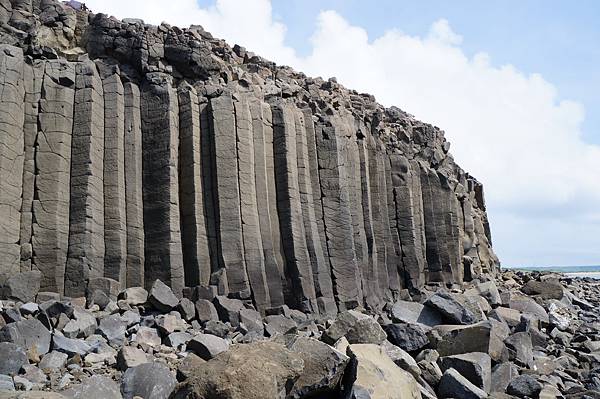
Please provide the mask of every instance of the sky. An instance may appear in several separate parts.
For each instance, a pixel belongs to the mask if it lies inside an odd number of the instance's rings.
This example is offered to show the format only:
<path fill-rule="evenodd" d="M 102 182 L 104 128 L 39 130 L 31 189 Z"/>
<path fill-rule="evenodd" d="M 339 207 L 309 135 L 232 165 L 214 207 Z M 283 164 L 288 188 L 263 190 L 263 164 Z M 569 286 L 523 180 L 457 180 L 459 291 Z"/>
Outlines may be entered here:
<path fill-rule="evenodd" d="M 594 0 L 564 1 L 553 0 L 424 1 L 384 0 L 369 3 L 361 0 L 101 0 L 85 0 L 91 10 L 121 17 L 137 17 L 155 25 L 163 21 L 183 27 L 198 23 L 215 35 L 281 64 L 287 64 L 312 76 L 335 77 L 347 87 L 373 94 L 385 106 L 394 105 L 444 130 L 456 161 L 484 184 L 495 250 L 505 266 L 545 266 L 600 265 L 600 112 L 600 23 L 600 3 Z"/>

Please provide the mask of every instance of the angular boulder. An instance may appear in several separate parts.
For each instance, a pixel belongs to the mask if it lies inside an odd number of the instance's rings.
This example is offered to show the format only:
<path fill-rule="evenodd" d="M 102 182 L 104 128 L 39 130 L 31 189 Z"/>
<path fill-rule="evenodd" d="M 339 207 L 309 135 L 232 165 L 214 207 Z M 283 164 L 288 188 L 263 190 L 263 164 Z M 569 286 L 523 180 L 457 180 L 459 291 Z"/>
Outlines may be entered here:
<path fill-rule="evenodd" d="M 417 302 L 403 301 L 397 301 L 393 306 L 391 312 L 391 317 L 394 322 L 399 323 L 420 324 L 432 327 L 443 323 L 441 314 L 436 310 L 431 308 Z"/>
<path fill-rule="evenodd" d="M 378 345 L 370 344 L 354 344 L 349 346 L 347 351 L 349 356 L 357 361 L 356 379 L 354 383 L 354 391 L 355 397 L 360 398 L 366 397 L 373 399 L 420 399 L 421 397 L 419 386 L 413 376 L 396 365 L 387 355 L 384 348 Z M 369 396 L 358 396 L 368 391 Z"/>
<path fill-rule="evenodd" d="M 40 289 L 41 276 L 41 272 L 37 271 L 26 271 L 15 275 L 8 278 L 4 285 L 3 290 L 0 288 L 0 294 L 7 298 L 26 303 L 35 301 L 36 296 Z"/>
<path fill-rule="evenodd" d="M 27 355 L 24 349 L 12 343 L 6 342 L 2 342 L 0 345 L 0 374 L 9 375 L 13 375 L 18 374 L 21 369 L 24 365 L 29 364 Z"/>
<path fill-rule="evenodd" d="M 390 342 L 400 348 L 408 352 L 413 352 L 421 349 L 429 345 L 429 339 L 424 328 L 417 324 L 397 324 L 395 323 L 384 326 L 384 329 Z"/>
<path fill-rule="evenodd" d="M 347 338 L 349 343 L 354 344 L 381 344 L 387 337 L 385 332 L 376 320 L 369 316 L 353 310 L 340 313 L 330 327 L 322 334 L 322 340 L 328 344 L 332 345 L 343 336 Z"/>
<path fill-rule="evenodd" d="M 169 286 L 168 286 L 160 280 L 157 279 L 153 284 L 149 294 L 148 300 L 153 307 L 158 310 L 162 312 L 168 312 L 174 308 L 179 304 L 179 301 Z"/>
<path fill-rule="evenodd" d="M 487 393 L 473 384 L 456 370 L 452 369 L 448 369 L 443 375 L 439 383 L 438 390 L 438 396 L 443 399 L 448 398 L 473 399 L 483 399 L 488 397 Z"/>
<path fill-rule="evenodd" d="M 454 369 L 459 372 L 462 376 L 468 379 L 474 385 L 488 393 L 490 392 L 492 375 L 491 370 L 491 359 L 489 355 L 485 353 L 476 352 L 459 355 L 449 356 L 440 358 L 439 362 L 442 373 L 450 369 Z"/>
<path fill-rule="evenodd" d="M 236 345 L 229 350 L 218 355 L 210 361 L 202 364 L 198 364 L 187 380 L 177 386 L 170 399 L 185 399 L 206 398 L 210 397 L 232 399 L 259 399 L 284 397 L 289 393 L 295 382 L 300 376 L 304 367 L 304 363 L 300 355 L 289 350 L 282 344 L 269 341 L 258 341 L 250 344 Z"/>
<path fill-rule="evenodd" d="M 228 350 L 229 349 L 229 345 L 227 341 L 219 337 L 209 334 L 198 334 L 187 343 L 187 349 L 193 352 L 205 360 L 210 360 L 219 354 Z"/>
<path fill-rule="evenodd" d="M 28 319 L 8 324 L 0 330 L 0 342 L 11 342 L 28 351 L 35 347 L 38 355 L 46 354 L 50 349 L 51 333 L 38 319 Z"/>
<path fill-rule="evenodd" d="M 457 324 L 466 325 L 475 323 L 477 320 L 475 315 L 464 305 L 460 302 L 450 293 L 442 291 L 430 296 L 425 303 L 425 305 L 435 309 L 442 314 L 444 318 L 448 320 L 452 324 Z"/>
<path fill-rule="evenodd" d="M 141 397 L 145 399 L 168 399 L 173 391 L 177 383 L 176 378 L 167 366 L 161 363 L 156 362 L 154 363 L 145 363 L 128 369 L 123 375 L 121 386 L 121 391 L 123 395 L 123 399 L 132 399 L 135 397 Z"/>

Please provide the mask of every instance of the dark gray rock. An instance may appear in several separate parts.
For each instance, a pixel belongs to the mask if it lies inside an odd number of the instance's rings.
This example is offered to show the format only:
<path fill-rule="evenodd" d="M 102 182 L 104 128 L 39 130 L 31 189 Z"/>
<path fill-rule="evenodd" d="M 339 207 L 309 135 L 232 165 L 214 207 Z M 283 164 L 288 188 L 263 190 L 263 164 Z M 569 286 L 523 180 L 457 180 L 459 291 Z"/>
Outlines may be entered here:
<path fill-rule="evenodd" d="M 273 337 L 279 334 L 286 334 L 290 332 L 294 332 L 297 328 L 297 324 L 291 317 L 287 317 L 283 315 L 271 315 L 265 317 L 265 330 L 268 336 Z"/>
<path fill-rule="evenodd" d="M 428 298 L 425 305 L 437 310 L 448 320 L 452 323 L 465 325 L 474 323 L 477 321 L 475 315 L 470 310 L 457 300 L 456 300 L 451 293 L 442 291 L 435 294 Z"/>
<path fill-rule="evenodd" d="M 559 300 L 563 298 L 564 294 L 564 290 L 562 286 L 559 281 L 555 280 L 547 280 L 543 281 L 529 280 L 521 289 L 522 292 L 528 295 L 537 296 L 543 299 L 554 299 Z"/>
<path fill-rule="evenodd" d="M 421 349 L 428 345 L 429 345 L 429 339 L 424 328 L 416 324 L 389 324 L 384 327 L 388 339 L 391 343 L 408 352 L 413 352 Z"/>
<path fill-rule="evenodd" d="M 513 379 L 519 375 L 519 371 L 516 365 L 512 363 L 508 362 L 504 362 L 497 365 L 492 369 L 492 377 L 491 392 L 497 392 L 504 393 L 508 385 Z"/>
<path fill-rule="evenodd" d="M 187 344 L 187 349 L 193 352 L 205 360 L 210 360 L 220 353 L 228 350 L 229 346 L 228 342 L 222 338 L 209 334 L 200 334 L 193 337 Z"/>
<path fill-rule="evenodd" d="M 417 302 L 399 301 L 392 306 L 391 315 L 393 321 L 398 323 L 421 324 L 432 327 L 436 325 L 442 324 L 442 318 L 440 313 L 436 310 L 425 306 Z"/>
<path fill-rule="evenodd" d="M 161 363 L 146 363 L 135 367 L 129 368 L 123 375 L 123 379 L 121 385 L 121 391 L 123 395 L 123 399 L 133 399 L 136 395 L 145 399 L 168 399 L 173 391 L 177 382 L 174 376 L 171 372 L 168 367 Z"/>
<path fill-rule="evenodd" d="M 73 386 L 62 393 L 65 397 L 75 399 L 89 399 L 93 398 L 114 399 L 123 399 L 118 386 L 112 379 L 103 376 L 95 375 L 83 381 L 82 384 Z"/>
<path fill-rule="evenodd" d="M 386 339 L 386 334 L 376 320 L 369 316 L 353 310 L 351 310 L 339 314 L 330 327 L 324 332 L 322 337 L 323 341 L 331 345 L 344 336 L 346 337 L 351 344 L 379 344 Z"/>
<path fill-rule="evenodd" d="M 539 394 L 542 389 L 542 385 L 531 375 L 522 375 L 512 380 L 508 385 L 506 392 L 511 395 L 521 398 L 531 397 L 535 397 Z"/>
<path fill-rule="evenodd" d="M 177 311 L 180 313 L 182 318 L 187 321 L 190 321 L 196 317 L 196 310 L 195 306 L 193 302 L 186 298 L 182 298 L 179 303 L 177 307 Z"/>
<path fill-rule="evenodd" d="M 83 357 L 85 355 L 91 351 L 92 347 L 84 341 L 79 339 L 71 339 L 55 333 L 52 339 L 52 346 L 54 351 L 62 352 L 66 354 L 71 357 L 77 354 Z"/>
<path fill-rule="evenodd" d="M 162 312 L 167 312 L 176 307 L 179 303 L 178 299 L 173 292 L 170 287 L 165 284 L 159 280 L 155 280 L 149 293 L 148 300 L 153 307 Z"/>
<path fill-rule="evenodd" d="M 243 302 L 237 299 L 233 299 L 222 296 L 218 296 L 212 301 L 215 307 L 219 317 L 221 321 L 231 323 L 232 326 L 237 327 L 240 321 L 239 318 L 239 313 L 244 307 Z"/>
<path fill-rule="evenodd" d="M 23 302 L 31 302 L 35 300 L 37 294 L 40 289 L 41 275 L 40 271 L 28 271 L 26 272 L 19 273 L 9 278 L 4 285 L 3 295 L 7 298 Z"/>
<path fill-rule="evenodd" d="M 42 355 L 46 353 L 50 350 L 51 333 L 38 319 L 28 319 L 9 324 L 0 330 L 0 342 L 11 342 L 26 350 L 29 350 L 35 346 L 38 355 Z"/>
<path fill-rule="evenodd" d="M 196 313 L 198 321 L 204 323 L 210 321 L 219 321 L 219 316 L 215 307 L 209 300 L 203 299 L 198 299 L 195 304 Z"/>
<path fill-rule="evenodd" d="M 117 314 L 102 318 L 98 327 L 97 331 L 108 340 L 110 344 L 114 346 L 118 346 L 122 345 L 125 341 L 125 337 L 127 322 L 124 322 L 121 317 Z"/>
<path fill-rule="evenodd" d="M 454 369 L 448 369 L 443 375 L 439 383 L 438 390 L 438 394 L 440 398 L 450 398 L 473 399 L 483 399 L 488 397 L 487 393 L 476 386 Z"/>
<path fill-rule="evenodd" d="M 504 341 L 508 349 L 509 353 L 510 359 L 523 366 L 529 367 L 533 365 L 533 347 L 531 339 L 531 335 L 527 332 L 519 332 L 512 335 Z"/>
<path fill-rule="evenodd" d="M 442 373 L 449 369 L 454 369 L 476 386 L 488 393 L 490 392 L 492 380 L 491 365 L 491 359 L 489 355 L 485 353 L 470 353 L 466 354 L 444 357 L 439 360 Z"/>
<path fill-rule="evenodd" d="M 2 342 L 0 345 L 0 374 L 11 375 L 18 374 L 23 365 L 28 364 L 28 358 L 26 352 L 20 347 L 12 343 Z"/>
<path fill-rule="evenodd" d="M 15 388 L 13 380 L 11 376 L 0 374 L 0 393 L 1 391 L 0 397 L 2 397 L 2 395 L 6 395 L 7 390 L 8 391 L 15 391 Z"/>

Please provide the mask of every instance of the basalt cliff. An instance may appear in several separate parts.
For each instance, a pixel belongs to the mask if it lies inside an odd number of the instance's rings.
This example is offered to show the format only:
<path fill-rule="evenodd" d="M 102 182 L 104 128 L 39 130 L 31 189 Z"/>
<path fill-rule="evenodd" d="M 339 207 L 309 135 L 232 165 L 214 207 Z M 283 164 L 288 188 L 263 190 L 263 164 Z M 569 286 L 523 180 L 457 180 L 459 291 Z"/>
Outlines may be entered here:
<path fill-rule="evenodd" d="M 394 107 L 384 108 L 371 96 L 345 88 L 333 79 L 314 78 L 268 61 L 236 45 L 232 47 L 195 25 L 185 30 L 167 25 L 151 26 L 139 20 L 120 20 L 90 11 L 77 2 L 66 4 L 52 0 L 0 0 L 0 284 L 15 274 L 27 272 L 40 276 L 40 290 L 77 298 L 100 286 L 110 291 L 139 286 L 149 288 L 159 278 L 179 297 L 195 289 L 249 301 L 260 313 L 285 305 L 303 312 L 332 315 L 353 308 L 377 309 L 428 284 L 455 286 L 500 268 L 492 247 L 482 185 L 454 162 L 442 131 Z"/>

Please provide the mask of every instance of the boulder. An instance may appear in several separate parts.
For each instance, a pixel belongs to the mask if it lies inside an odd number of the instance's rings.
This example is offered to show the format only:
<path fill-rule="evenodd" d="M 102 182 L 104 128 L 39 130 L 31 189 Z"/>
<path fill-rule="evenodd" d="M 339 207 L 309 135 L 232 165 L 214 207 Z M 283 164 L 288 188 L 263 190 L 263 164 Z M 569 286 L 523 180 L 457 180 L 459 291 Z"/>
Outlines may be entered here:
<path fill-rule="evenodd" d="M 297 327 L 297 323 L 290 317 L 283 315 L 276 314 L 278 315 L 270 315 L 265 317 L 265 330 L 268 336 L 273 337 L 279 334 L 280 335 L 286 334 L 291 331 L 295 331 Z"/>
<path fill-rule="evenodd" d="M 441 291 L 429 297 L 425 303 L 425 305 L 437 310 L 439 312 L 451 323 L 466 325 L 475 323 L 477 320 L 475 314 L 460 302 L 449 292 Z"/>
<path fill-rule="evenodd" d="M 15 391 L 15 387 L 14 385 L 13 378 L 12 377 L 8 375 L 0 374 L 0 399 L 2 399 L 7 398 L 5 399 L 11 398 L 11 399 L 16 397 L 15 393 L 13 397 L 13 394 L 8 391 Z"/>
<path fill-rule="evenodd" d="M 152 347 L 161 345 L 161 339 L 159 334 L 157 330 L 153 328 L 141 326 L 136 333 L 134 341 L 139 344 L 151 346 Z"/>
<path fill-rule="evenodd" d="M 525 314 L 529 314 L 537 317 L 537 319 L 545 323 L 548 323 L 548 315 L 546 311 L 543 306 L 539 305 L 533 298 L 520 294 L 510 293 L 512 294 L 507 295 L 507 302 L 503 298 L 504 303 L 507 303 L 510 308 L 515 309 Z"/>
<path fill-rule="evenodd" d="M 193 352 L 205 360 L 210 360 L 220 353 L 228 350 L 229 346 L 228 342 L 221 338 L 210 334 L 198 334 L 191 339 L 187 344 L 187 349 Z"/>
<path fill-rule="evenodd" d="M 288 349 L 300 356 L 304 363 L 304 367 L 302 373 L 299 378 L 295 383 L 288 397 L 292 399 L 298 399 L 310 396 L 333 396 L 339 393 L 339 385 L 349 360 L 349 358 L 328 345 L 314 338 L 296 337 L 286 345 Z"/>
<path fill-rule="evenodd" d="M 59 370 L 63 368 L 66 364 L 68 359 L 68 354 L 56 351 L 52 351 L 44 355 L 39 363 L 38 367 L 43 370 Z"/>
<path fill-rule="evenodd" d="M 85 338 L 93 334 L 98 326 L 95 317 L 91 313 L 80 307 L 75 307 L 73 313 L 73 318 L 65 326 L 62 331 L 65 336 L 69 338 Z"/>
<path fill-rule="evenodd" d="M 400 348 L 408 352 L 413 352 L 421 349 L 429 345 L 429 338 L 427 337 L 427 333 L 424 328 L 417 324 L 389 324 L 383 327 L 390 342 Z"/>
<path fill-rule="evenodd" d="M 443 399 L 445 398 L 476 399 L 483 399 L 488 397 L 487 393 L 473 384 L 456 370 L 450 368 L 444 373 L 439 383 L 438 390 L 438 396 Z"/>
<path fill-rule="evenodd" d="M 509 383 L 505 393 L 521 398 L 529 397 L 530 398 L 537 397 L 542 390 L 542 386 L 534 377 L 530 375 L 525 374 L 515 378 Z"/>
<path fill-rule="evenodd" d="M 18 374 L 23 365 L 29 364 L 27 354 L 23 348 L 10 342 L 2 342 L 0 345 L 0 374 L 9 375 L 13 375 Z"/>
<path fill-rule="evenodd" d="M 398 366 L 412 374 L 417 379 L 421 374 L 421 370 L 416 361 L 411 355 L 399 347 L 392 344 L 388 341 L 384 341 L 381 345 L 390 359 Z"/>
<path fill-rule="evenodd" d="M 219 321 L 219 316 L 215 307 L 211 301 L 204 299 L 198 299 L 195 304 L 196 313 L 198 321 L 202 323 L 209 321 Z"/>
<path fill-rule="evenodd" d="M 67 338 L 57 333 L 55 333 L 52 339 L 53 350 L 67 354 L 70 357 L 77 355 L 84 356 L 92 350 L 92 348 L 89 344 L 82 340 L 78 339 L 73 339 Z"/>
<path fill-rule="evenodd" d="M 149 294 L 148 300 L 151 305 L 156 309 L 162 312 L 168 312 L 174 308 L 180 303 L 178 299 L 173 292 L 170 287 L 169 287 L 161 281 L 157 279 L 153 284 Z"/>
<path fill-rule="evenodd" d="M 440 340 L 437 345 L 437 349 L 441 356 L 448 356 L 476 352 L 488 353 L 494 361 L 498 361 L 507 360 L 508 355 L 507 350 L 503 342 L 503 333 L 489 321 L 486 321 L 464 327 L 454 328 L 442 333 Z"/>
<path fill-rule="evenodd" d="M 166 338 L 166 344 L 174 348 L 179 350 L 185 345 L 192 339 L 193 339 L 193 335 L 185 332 L 176 332 L 169 334 Z"/>
<path fill-rule="evenodd" d="M 459 372 L 462 376 L 468 379 L 474 385 L 488 393 L 491 391 L 491 380 L 492 376 L 491 371 L 491 359 L 489 354 L 477 352 L 478 353 L 470 353 L 459 355 L 449 356 L 440 358 L 439 363 L 442 373 L 450 369 L 454 369 Z"/>
<path fill-rule="evenodd" d="M 322 340 L 328 344 L 332 345 L 344 335 L 347 339 L 350 344 L 381 344 L 387 337 L 385 332 L 376 320 L 369 316 L 353 310 L 340 313 L 330 327 L 322 334 Z"/>
<path fill-rule="evenodd" d="M 251 309 L 242 309 L 239 314 L 240 322 L 245 326 L 248 331 L 252 332 L 256 332 L 262 334 L 264 331 L 264 326 L 261 315 L 258 311 Z"/>
<path fill-rule="evenodd" d="M 353 344 L 348 347 L 348 355 L 357 361 L 356 379 L 354 383 L 354 394 L 356 398 L 362 398 L 361 394 L 368 392 L 367 398 L 376 399 L 420 399 L 421 395 L 418 383 L 411 374 L 403 370 L 394 363 L 387 355 L 385 349 L 378 345 L 370 344 Z"/>
<path fill-rule="evenodd" d="M 190 321 L 196 317 L 196 313 L 195 304 L 190 300 L 186 298 L 182 298 L 179 303 L 176 309 L 180 314 L 183 319 L 187 321 Z"/>
<path fill-rule="evenodd" d="M 134 306 L 142 305 L 146 303 L 148 299 L 148 292 L 144 288 L 140 287 L 131 287 L 126 289 L 119 294 L 118 298 L 128 304 Z"/>
<path fill-rule="evenodd" d="M 97 330 L 101 335 L 105 337 L 112 346 L 122 346 L 125 341 L 125 336 L 127 324 L 117 313 L 112 315 L 108 316 L 101 319 Z"/>
<path fill-rule="evenodd" d="M 112 379 L 103 376 L 95 375 L 83 381 L 82 384 L 73 386 L 62 393 L 65 397 L 75 399 L 89 399 L 93 398 L 112 399 L 123 399 L 118 386 Z"/>
<path fill-rule="evenodd" d="M 146 353 L 140 349 L 130 346 L 124 346 L 119 350 L 117 357 L 117 368 L 123 371 L 133 367 L 135 367 L 148 362 L 148 357 Z"/>
<path fill-rule="evenodd" d="M 488 301 L 490 305 L 495 306 L 502 305 L 502 299 L 497 287 L 496 283 L 493 281 L 489 281 L 485 282 L 480 282 L 476 284 L 471 288 L 467 289 L 464 294 L 467 296 L 482 296 Z"/>
<path fill-rule="evenodd" d="M 515 378 L 519 375 L 519 371 L 516 365 L 510 362 L 506 362 L 496 365 L 492 370 L 492 375 L 491 392 L 497 392 L 504 393 L 509 383 Z"/>
<path fill-rule="evenodd" d="M 23 302 L 23 303 L 35 301 L 37 294 L 40 289 L 41 275 L 41 271 L 25 271 L 27 272 L 18 273 L 8 278 L 4 285 L 3 292 L 4 297 L 14 300 Z"/>
<path fill-rule="evenodd" d="M 533 347 L 530 333 L 526 332 L 518 332 L 507 338 L 504 342 L 509 352 L 509 358 L 522 366 L 529 367 L 533 366 Z"/>
<path fill-rule="evenodd" d="M 187 380 L 176 387 L 171 399 L 189 399 L 210 397 L 232 399 L 260 399 L 285 397 L 289 392 L 303 371 L 304 363 L 300 355 L 289 350 L 282 344 L 270 341 L 258 341 L 250 344 L 236 345 L 229 350 L 218 355 L 210 361 L 196 366 Z"/>
<path fill-rule="evenodd" d="M 417 302 L 403 301 L 397 301 L 393 306 L 391 312 L 391 317 L 393 321 L 397 323 L 420 324 L 431 327 L 442 324 L 442 315 L 436 310 L 425 306 Z"/>
<path fill-rule="evenodd" d="M 228 322 L 235 327 L 239 326 L 239 314 L 242 309 L 244 309 L 244 305 L 242 301 L 237 299 L 233 299 L 223 296 L 218 296 L 213 299 L 213 303 L 215 307 L 218 314 L 220 320 L 224 322 Z"/>
<path fill-rule="evenodd" d="M 546 281 L 529 280 L 526 284 L 521 287 L 521 291 L 526 294 L 533 296 L 537 296 L 543 299 L 552 299 L 561 300 L 564 295 L 564 291 L 563 287 L 558 280 L 549 279 L 551 280 L 544 280 Z"/>
<path fill-rule="evenodd" d="M 173 374 L 166 365 L 157 362 L 155 363 L 146 363 L 127 369 L 123 375 L 121 386 L 121 390 L 124 399 L 132 399 L 137 396 L 146 399 L 168 399 L 176 386 L 177 382 Z"/>
<path fill-rule="evenodd" d="M 28 351 L 35 347 L 38 355 L 42 355 L 46 353 L 50 350 L 51 333 L 38 319 L 27 319 L 6 325 L 0 332 L 0 342 L 11 342 L 21 347 L 25 350 Z"/>

